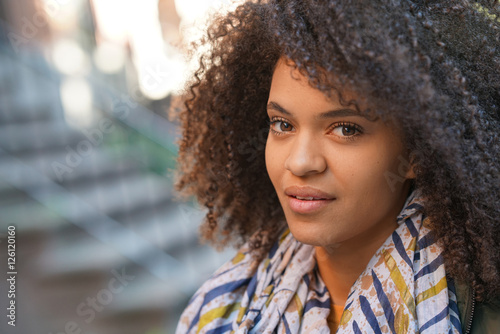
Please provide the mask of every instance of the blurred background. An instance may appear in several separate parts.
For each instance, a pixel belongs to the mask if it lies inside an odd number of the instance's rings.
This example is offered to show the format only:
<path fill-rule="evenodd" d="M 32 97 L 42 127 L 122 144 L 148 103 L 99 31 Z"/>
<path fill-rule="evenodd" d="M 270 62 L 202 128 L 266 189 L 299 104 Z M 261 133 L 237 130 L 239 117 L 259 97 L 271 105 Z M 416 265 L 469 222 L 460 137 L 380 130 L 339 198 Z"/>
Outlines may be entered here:
<path fill-rule="evenodd" d="M 228 10 L 235 1 L 209 0 L 0 0 L 0 272 L 0 333 L 74 334 L 87 333 L 173 333 L 181 312 L 194 292 L 210 274 L 233 254 L 234 249 L 219 253 L 198 243 L 198 228 L 205 212 L 193 202 L 180 202 L 172 188 L 179 131 L 168 119 L 167 112 L 174 97 L 180 94 L 187 74 L 192 67 L 185 57 L 184 45 L 200 36 L 205 18 L 212 12 Z M 16 246 L 15 327 L 8 325 L 9 290 L 7 256 L 8 226 L 14 226 Z"/>

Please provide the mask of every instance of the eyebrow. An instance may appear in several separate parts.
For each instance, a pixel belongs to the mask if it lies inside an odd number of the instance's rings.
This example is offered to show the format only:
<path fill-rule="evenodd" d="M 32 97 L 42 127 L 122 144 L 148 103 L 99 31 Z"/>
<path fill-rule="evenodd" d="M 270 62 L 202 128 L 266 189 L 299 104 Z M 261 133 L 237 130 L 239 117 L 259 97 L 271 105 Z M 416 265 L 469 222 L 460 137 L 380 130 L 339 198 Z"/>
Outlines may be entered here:
<path fill-rule="evenodd" d="M 319 115 L 317 119 L 326 119 L 338 117 L 353 116 L 363 117 L 368 120 L 372 121 L 374 120 L 367 117 L 367 116 L 352 109 L 346 108 L 344 109 L 337 109 L 324 112 Z M 293 114 L 284 108 L 276 102 L 271 101 L 267 105 L 267 109 L 275 110 L 285 115 L 289 116 L 293 116 Z"/>

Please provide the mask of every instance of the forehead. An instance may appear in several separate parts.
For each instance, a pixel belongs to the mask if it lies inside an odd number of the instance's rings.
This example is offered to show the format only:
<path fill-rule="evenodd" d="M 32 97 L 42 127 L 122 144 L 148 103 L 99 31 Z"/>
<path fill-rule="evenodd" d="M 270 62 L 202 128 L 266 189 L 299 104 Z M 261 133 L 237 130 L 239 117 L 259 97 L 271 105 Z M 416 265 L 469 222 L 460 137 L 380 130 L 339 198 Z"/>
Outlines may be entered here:
<path fill-rule="evenodd" d="M 291 116 L 306 115 L 314 115 L 314 119 L 329 119 L 333 117 L 348 116 L 359 116 L 371 122 L 375 122 L 399 137 L 404 140 L 405 136 L 401 126 L 394 120 L 390 116 L 381 118 L 379 114 L 376 114 L 370 111 L 368 99 L 345 88 L 340 92 L 334 89 L 332 96 L 328 96 L 323 92 L 311 86 L 308 77 L 304 76 L 290 60 L 281 58 L 276 65 L 273 74 L 267 107 L 269 113 L 271 110 L 278 111 L 282 114 Z"/>
<path fill-rule="evenodd" d="M 281 58 L 276 65 L 273 75 L 269 95 L 269 102 L 276 102 L 283 106 L 287 106 L 293 109 L 303 107 L 309 109 L 321 109 L 340 105 L 347 107 L 351 103 L 344 103 L 348 101 L 355 101 L 352 94 L 343 93 L 343 101 L 338 94 L 337 91 L 332 89 L 332 96 L 328 96 L 323 91 L 311 86 L 308 77 L 304 76 L 294 64 L 289 60 Z M 355 105 L 351 102 L 352 109 L 357 110 Z"/>
<path fill-rule="evenodd" d="M 308 82 L 308 78 L 301 74 L 299 70 L 291 63 L 281 58 L 276 65 L 273 73 L 270 92 L 270 96 L 274 95 L 285 94 L 294 92 L 299 91 L 306 91 L 318 97 L 324 97 L 325 95 L 320 91 L 310 86 Z"/>
<path fill-rule="evenodd" d="M 380 107 L 377 102 L 377 99 L 373 100 L 368 93 L 358 92 L 361 88 L 352 86 L 345 84 L 343 85 L 335 79 L 335 75 L 324 73 L 328 78 L 328 82 L 323 86 L 331 86 L 330 90 L 324 92 L 319 89 L 312 86 L 313 80 L 302 74 L 294 62 L 286 57 L 281 57 L 277 62 L 274 69 L 269 95 L 269 101 L 274 98 L 284 97 L 288 97 L 297 99 L 304 103 L 316 103 L 323 102 L 345 107 L 356 111 L 361 115 L 372 121 L 381 120 L 394 129 L 399 132 L 401 128 L 398 121 L 390 111 L 385 107 Z M 386 102 L 382 101 L 384 106 Z"/>

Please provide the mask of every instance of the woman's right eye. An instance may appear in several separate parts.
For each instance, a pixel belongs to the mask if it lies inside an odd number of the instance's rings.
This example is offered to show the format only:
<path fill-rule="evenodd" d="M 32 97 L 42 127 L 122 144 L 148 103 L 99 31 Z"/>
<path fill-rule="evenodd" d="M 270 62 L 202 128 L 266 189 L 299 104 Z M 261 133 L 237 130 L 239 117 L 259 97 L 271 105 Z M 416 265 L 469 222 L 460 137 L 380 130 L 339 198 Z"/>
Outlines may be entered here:
<path fill-rule="evenodd" d="M 294 129 L 292 125 L 288 122 L 284 120 L 278 119 L 272 119 L 270 123 L 270 130 L 277 134 L 282 134 L 286 132 L 290 132 Z"/>

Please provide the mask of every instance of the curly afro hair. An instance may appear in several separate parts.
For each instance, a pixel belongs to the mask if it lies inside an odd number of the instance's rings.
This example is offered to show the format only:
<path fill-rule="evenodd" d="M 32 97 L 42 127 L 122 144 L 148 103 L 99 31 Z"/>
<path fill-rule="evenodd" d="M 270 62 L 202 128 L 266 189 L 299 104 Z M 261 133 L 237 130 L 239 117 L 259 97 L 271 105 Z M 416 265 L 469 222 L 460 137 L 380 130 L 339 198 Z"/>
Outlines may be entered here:
<path fill-rule="evenodd" d="M 479 299 L 500 293 L 499 152 L 500 60 L 500 3 L 496 1 L 430 1 L 271 0 L 247 2 L 228 14 L 214 18 L 201 45 L 207 47 L 186 93 L 184 106 L 179 113 L 183 134 L 179 147 L 177 189 L 194 197 L 209 210 L 202 228 L 202 237 L 220 247 L 230 244 L 238 245 L 249 240 L 255 252 L 266 250 L 286 223 L 278 198 L 266 172 L 264 150 L 269 127 L 266 106 L 274 67 L 281 56 L 290 59 L 298 70 L 309 79 L 309 84 L 330 96 L 335 93 L 342 103 L 354 104 L 360 112 L 369 112 L 398 125 L 410 152 L 416 176 L 415 185 L 426 199 L 425 208 L 436 236 L 444 246 L 444 259 L 451 277 L 470 283 Z M 341 97 L 346 88 L 365 98 L 369 107 L 358 101 L 346 101 Z"/>

